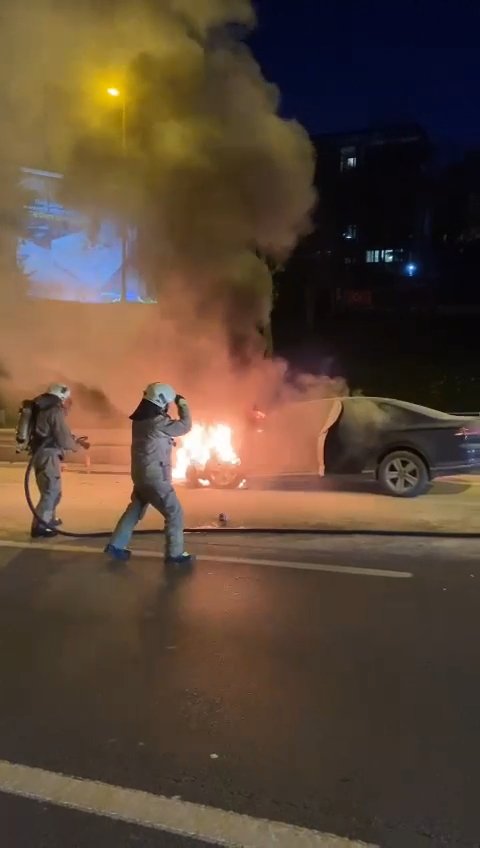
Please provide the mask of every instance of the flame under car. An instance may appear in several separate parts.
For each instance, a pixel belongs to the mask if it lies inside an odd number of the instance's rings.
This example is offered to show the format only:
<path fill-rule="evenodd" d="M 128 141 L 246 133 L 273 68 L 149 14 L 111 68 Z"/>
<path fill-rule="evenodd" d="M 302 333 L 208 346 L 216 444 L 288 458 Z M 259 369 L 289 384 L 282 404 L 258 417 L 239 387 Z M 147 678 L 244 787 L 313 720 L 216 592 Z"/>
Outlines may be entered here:
<path fill-rule="evenodd" d="M 453 415 L 410 403 L 386 398 L 347 397 L 297 402 L 285 404 L 266 415 L 258 412 L 249 418 L 238 437 L 239 442 L 238 453 L 233 447 L 233 437 L 230 429 L 231 452 L 215 451 L 215 446 L 206 454 L 203 462 L 188 462 L 184 477 L 190 485 L 208 485 L 218 488 L 234 488 L 251 479 L 293 479 L 310 487 L 313 479 L 340 476 L 352 478 L 358 477 L 374 479 L 385 494 L 401 498 L 413 498 L 426 492 L 435 478 L 480 471 L 480 417 Z"/>
<path fill-rule="evenodd" d="M 189 434 L 183 438 L 176 452 L 173 476 L 175 480 L 184 480 L 190 487 L 211 486 L 218 488 L 237 488 L 243 481 L 241 461 L 234 446 L 234 437 L 233 428 L 227 424 L 210 424 L 196 423 Z"/>

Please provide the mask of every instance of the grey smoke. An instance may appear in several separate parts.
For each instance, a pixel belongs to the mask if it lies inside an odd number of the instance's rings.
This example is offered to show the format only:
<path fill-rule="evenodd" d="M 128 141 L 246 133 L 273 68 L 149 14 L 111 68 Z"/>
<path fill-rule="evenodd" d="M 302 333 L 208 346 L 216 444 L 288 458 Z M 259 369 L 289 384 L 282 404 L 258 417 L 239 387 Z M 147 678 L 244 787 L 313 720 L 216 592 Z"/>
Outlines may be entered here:
<path fill-rule="evenodd" d="M 158 293 L 159 307 L 116 309 L 19 301 L 13 263 L 1 262 L 2 294 L 0 321 L 0 357 L 12 375 L 15 392 L 50 381 L 59 372 L 96 387 L 126 411 L 147 381 L 164 378 L 176 383 L 186 392 L 214 402 L 221 382 L 226 400 L 238 404 L 239 387 L 249 395 L 273 371 L 279 375 L 281 367 L 262 364 L 262 342 L 256 327 L 268 325 L 272 293 L 271 276 L 263 256 L 283 262 L 308 228 L 316 196 L 313 189 L 314 155 L 307 133 L 295 122 L 279 118 L 279 92 L 262 77 L 261 70 L 239 35 L 256 21 L 251 3 L 243 0 L 164 0 L 160 2 L 112 2 L 82 4 L 60 0 L 40 0 L 32 7 L 19 8 L 12 0 L 3 4 L 0 23 L 0 104 L 3 116 L 0 159 L 10 176 L 2 201 L 2 216 L 11 213 L 11 225 L 3 256 L 11 255 L 18 228 L 18 190 L 12 175 L 19 166 L 45 167 L 65 173 L 64 199 L 97 219 L 106 214 L 138 223 L 145 270 Z M 118 106 L 105 95 L 106 86 L 118 82 L 128 93 L 128 143 L 125 157 L 120 146 Z M 232 339 L 248 351 L 251 374 L 232 372 L 230 351 Z"/>

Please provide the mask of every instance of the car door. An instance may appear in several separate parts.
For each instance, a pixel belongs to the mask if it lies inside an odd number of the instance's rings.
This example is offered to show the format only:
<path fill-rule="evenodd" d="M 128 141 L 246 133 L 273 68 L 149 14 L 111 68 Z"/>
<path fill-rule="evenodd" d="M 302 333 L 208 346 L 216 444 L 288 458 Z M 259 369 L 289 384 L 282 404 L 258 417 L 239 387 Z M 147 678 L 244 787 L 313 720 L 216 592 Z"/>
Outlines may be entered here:
<path fill-rule="evenodd" d="M 379 439 L 379 435 L 384 417 L 375 399 L 359 397 L 344 398 L 341 414 L 329 430 L 325 442 L 325 475 L 356 475 L 371 470 L 371 456 L 376 455 Z"/>
<path fill-rule="evenodd" d="M 246 473 L 250 476 L 254 475 L 295 478 L 299 481 L 306 477 L 317 477 L 324 469 L 323 445 L 327 429 L 341 412 L 341 403 L 335 398 L 286 403 L 269 414 L 259 429 L 249 437 L 249 445 L 244 454 L 245 458 Z"/>

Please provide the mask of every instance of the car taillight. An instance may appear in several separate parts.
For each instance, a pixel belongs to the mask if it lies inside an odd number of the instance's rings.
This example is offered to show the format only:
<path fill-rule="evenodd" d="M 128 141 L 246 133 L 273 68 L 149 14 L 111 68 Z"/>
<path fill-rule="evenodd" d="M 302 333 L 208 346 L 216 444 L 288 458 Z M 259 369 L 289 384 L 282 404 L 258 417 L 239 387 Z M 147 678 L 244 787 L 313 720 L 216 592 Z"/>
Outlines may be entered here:
<path fill-rule="evenodd" d="M 263 424 L 266 418 L 266 414 L 256 406 L 254 406 L 249 415 L 249 418 L 251 423 L 255 429 L 255 431 L 260 433 L 263 432 Z"/>
<path fill-rule="evenodd" d="M 458 430 L 455 434 L 457 436 L 466 439 L 473 436 L 480 437 L 480 426 L 478 427 L 463 427 Z"/>

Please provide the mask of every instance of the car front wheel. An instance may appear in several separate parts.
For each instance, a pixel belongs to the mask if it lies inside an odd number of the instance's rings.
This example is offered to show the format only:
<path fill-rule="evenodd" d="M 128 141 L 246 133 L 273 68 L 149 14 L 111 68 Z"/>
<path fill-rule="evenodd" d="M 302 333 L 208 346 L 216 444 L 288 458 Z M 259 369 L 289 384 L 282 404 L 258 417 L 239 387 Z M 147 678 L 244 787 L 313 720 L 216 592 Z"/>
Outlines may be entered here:
<path fill-rule="evenodd" d="M 428 470 L 426 464 L 418 455 L 409 451 L 399 450 L 388 454 L 381 462 L 378 469 L 378 481 L 383 492 L 391 496 L 405 498 L 413 498 L 425 493 L 430 485 Z"/>
<path fill-rule="evenodd" d="M 226 462 L 222 462 L 211 458 L 207 463 L 205 467 L 206 476 L 213 488 L 222 489 L 233 489 L 238 488 L 242 480 L 242 475 L 238 464 L 234 464 Z"/>
<path fill-rule="evenodd" d="M 187 469 L 185 478 L 185 482 L 188 488 L 200 488 L 200 470 L 193 465 L 190 465 Z"/>

